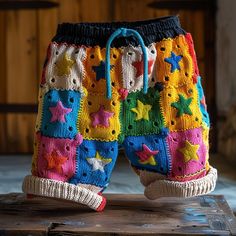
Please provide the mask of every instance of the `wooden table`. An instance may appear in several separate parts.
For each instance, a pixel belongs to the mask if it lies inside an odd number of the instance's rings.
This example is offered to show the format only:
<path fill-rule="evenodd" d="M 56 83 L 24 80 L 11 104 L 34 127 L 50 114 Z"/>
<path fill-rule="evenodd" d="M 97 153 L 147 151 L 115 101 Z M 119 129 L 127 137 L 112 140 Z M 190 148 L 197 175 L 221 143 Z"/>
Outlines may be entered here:
<path fill-rule="evenodd" d="M 83 206 L 74 203 L 64 202 L 52 199 L 40 198 L 27 199 L 23 194 L 16 193 L 0 195 L 0 236 L 13 235 L 28 235 L 32 236 L 37 235 L 131 235 L 166 235 L 177 234 L 188 235 L 192 234 L 205 235 L 236 235 L 236 219 L 223 196 L 208 195 L 189 199 L 163 198 L 155 201 L 150 201 L 146 199 L 141 195 L 120 195 L 122 194 L 107 195 L 108 203 L 104 212 L 97 213 Z"/>

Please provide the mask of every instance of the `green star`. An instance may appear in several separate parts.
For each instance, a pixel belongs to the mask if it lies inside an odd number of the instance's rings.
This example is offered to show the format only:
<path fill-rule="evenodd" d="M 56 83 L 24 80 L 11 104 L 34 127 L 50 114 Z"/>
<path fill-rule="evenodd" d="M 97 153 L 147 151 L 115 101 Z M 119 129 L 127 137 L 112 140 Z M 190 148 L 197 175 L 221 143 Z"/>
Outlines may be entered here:
<path fill-rule="evenodd" d="M 179 101 L 177 102 L 171 103 L 171 106 L 177 109 L 178 110 L 177 115 L 177 117 L 179 117 L 184 114 L 187 114 L 192 115 L 192 111 L 190 110 L 189 106 L 192 101 L 192 98 L 187 98 L 185 99 L 183 95 L 179 94 Z"/>

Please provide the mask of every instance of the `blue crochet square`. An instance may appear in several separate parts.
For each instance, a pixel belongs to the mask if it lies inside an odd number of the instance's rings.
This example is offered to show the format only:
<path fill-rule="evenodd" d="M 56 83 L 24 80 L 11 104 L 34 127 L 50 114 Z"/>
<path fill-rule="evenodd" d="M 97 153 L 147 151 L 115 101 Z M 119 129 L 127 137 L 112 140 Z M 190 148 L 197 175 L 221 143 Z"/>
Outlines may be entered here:
<path fill-rule="evenodd" d="M 73 138 L 78 132 L 77 127 L 78 111 L 80 107 L 81 93 L 77 91 L 67 90 L 50 90 L 44 95 L 43 102 L 43 109 L 42 114 L 41 131 L 42 135 L 51 137 L 62 138 Z"/>
<path fill-rule="evenodd" d="M 124 144 L 125 152 L 132 165 L 138 169 L 146 170 L 156 172 L 163 174 L 168 174 L 170 171 L 170 166 L 171 166 L 169 153 L 167 144 L 166 139 L 167 134 L 167 130 L 163 128 L 163 131 L 159 134 L 150 135 L 142 136 L 129 136 L 125 138 Z"/>
<path fill-rule="evenodd" d="M 198 98 L 198 102 L 200 107 L 200 110 L 202 115 L 202 119 L 205 124 L 209 127 L 210 125 L 209 115 L 206 109 L 205 99 L 203 89 L 201 83 L 201 78 L 202 77 L 198 76 L 197 81 Z"/>
<path fill-rule="evenodd" d="M 69 182 L 74 184 L 78 184 L 78 183 L 94 185 L 103 188 L 107 186 L 109 182 L 112 170 L 116 161 L 118 153 L 118 145 L 117 141 L 109 142 L 105 142 L 93 140 L 83 140 L 82 144 L 77 148 L 76 161 L 76 170 L 75 175 L 71 178 Z"/>

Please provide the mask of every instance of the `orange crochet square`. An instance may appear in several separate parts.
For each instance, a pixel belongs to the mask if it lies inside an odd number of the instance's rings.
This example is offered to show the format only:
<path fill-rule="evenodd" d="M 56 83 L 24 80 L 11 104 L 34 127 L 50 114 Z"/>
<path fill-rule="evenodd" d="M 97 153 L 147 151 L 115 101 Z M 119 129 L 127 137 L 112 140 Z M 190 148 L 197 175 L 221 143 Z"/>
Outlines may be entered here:
<path fill-rule="evenodd" d="M 184 35 L 180 35 L 173 39 L 167 38 L 169 39 L 164 39 L 156 44 L 157 54 L 156 66 L 157 70 L 157 78 L 159 82 L 163 82 L 166 86 L 177 86 L 175 87 L 181 86 L 186 83 L 190 81 L 192 81 L 192 77 L 194 73 L 194 67 L 192 58 L 189 52 L 188 44 L 186 40 Z M 166 58 L 170 58 L 171 57 L 171 53 L 173 53 L 177 56 L 182 56 L 178 63 L 180 70 L 176 69 L 175 71 L 171 72 L 171 64 L 165 61 Z"/>
<path fill-rule="evenodd" d="M 200 110 L 198 104 L 198 95 L 196 86 L 191 83 L 178 88 L 172 87 L 165 88 L 160 94 L 160 100 L 161 110 L 164 118 L 165 124 L 169 129 L 171 131 L 178 131 L 195 128 L 201 127 L 202 123 L 202 119 Z M 189 101 L 191 100 L 190 104 L 185 107 L 181 106 L 180 100 L 181 102 L 180 96 L 185 101 Z M 183 110 L 175 108 L 179 106 L 183 108 Z"/>
<path fill-rule="evenodd" d="M 112 141 L 117 140 L 120 133 L 120 123 L 119 118 L 120 108 L 119 95 L 112 93 L 112 99 L 107 99 L 105 93 L 88 93 L 82 100 L 81 108 L 79 114 L 78 128 L 84 139 L 91 139 L 103 141 Z"/>
<path fill-rule="evenodd" d="M 98 46 L 94 46 L 96 47 L 90 47 L 86 49 L 86 55 L 87 55 L 84 63 L 85 69 L 85 74 L 84 78 L 83 85 L 88 91 L 97 92 L 104 92 L 106 89 L 106 83 L 104 71 L 103 71 L 105 67 L 105 56 L 106 50 L 105 48 L 101 48 Z M 111 55 L 110 60 L 110 66 L 111 64 L 110 70 L 112 89 L 117 91 L 122 87 L 121 70 L 121 49 L 112 48 L 110 54 Z"/>

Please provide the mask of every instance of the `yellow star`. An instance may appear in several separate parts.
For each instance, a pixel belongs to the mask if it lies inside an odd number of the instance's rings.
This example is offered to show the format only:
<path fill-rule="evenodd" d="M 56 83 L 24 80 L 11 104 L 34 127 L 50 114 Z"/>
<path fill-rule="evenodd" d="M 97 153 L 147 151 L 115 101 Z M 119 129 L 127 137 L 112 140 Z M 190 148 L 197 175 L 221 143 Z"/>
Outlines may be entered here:
<path fill-rule="evenodd" d="M 56 63 L 57 71 L 57 75 L 60 76 L 69 75 L 70 73 L 70 71 L 75 62 L 74 60 L 70 59 L 70 57 L 65 53 L 61 59 Z"/>
<path fill-rule="evenodd" d="M 142 164 L 149 164 L 155 166 L 156 164 L 156 163 L 155 159 L 153 155 L 151 155 L 148 159 L 144 161 L 140 160 L 138 161 Z"/>
<path fill-rule="evenodd" d="M 198 155 L 197 154 L 198 148 L 199 150 L 199 145 L 195 145 L 190 143 L 190 142 L 186 140 L 185 142 L 185 146 L 182 148 L 178 149 L 183 155 L 184 156 L 184 160 L 185 162 L 189 162 L 190 160 L 194 160 L 198 161 L 199 159 Z"/>
<path fill-rule="evenodd" d="M 135 112 L 137 114 L 136 119 L 137 120 L 142 120 L 140 119 L 149 120 L 149 111 L 150 111 L 152 107 L 151 105 L 147 105 L 143 104 L 140 100 L 137 100 L 137 107 L 131 109 L 131 111 Z"/>

